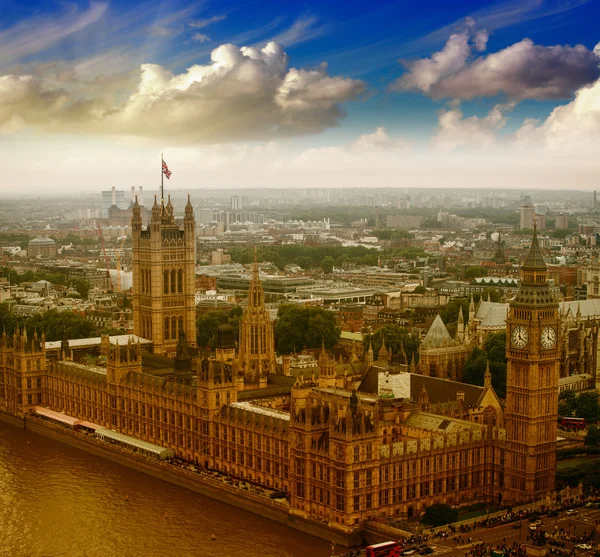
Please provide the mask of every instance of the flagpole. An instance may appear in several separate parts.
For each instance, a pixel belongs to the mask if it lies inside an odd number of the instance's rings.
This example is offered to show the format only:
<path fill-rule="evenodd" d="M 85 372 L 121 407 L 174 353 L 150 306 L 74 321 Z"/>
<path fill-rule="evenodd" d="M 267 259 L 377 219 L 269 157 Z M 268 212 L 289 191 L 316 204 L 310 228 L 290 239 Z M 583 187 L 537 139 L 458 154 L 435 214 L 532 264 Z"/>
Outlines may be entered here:
<path fill-rule="evenodd" d="M 162 165 L 163 163 L 163 155 L 161 152 L 161 203 L 164 199 L 164 173 Z"/>

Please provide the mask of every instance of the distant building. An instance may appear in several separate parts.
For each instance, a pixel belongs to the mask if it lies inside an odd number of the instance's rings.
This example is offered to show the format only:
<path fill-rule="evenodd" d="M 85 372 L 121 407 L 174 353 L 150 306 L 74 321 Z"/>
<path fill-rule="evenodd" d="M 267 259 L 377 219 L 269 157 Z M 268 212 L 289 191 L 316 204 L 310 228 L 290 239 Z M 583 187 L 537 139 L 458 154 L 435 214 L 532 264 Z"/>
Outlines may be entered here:
<path fill-rule="evenodd" d="M 567 229 L 568 227 L 569 219 L 569 215 L 565 214 L 561 214 L 556 216 L 555 221 L 555 228 L 558 229 Z"/>
<path fill-rule="evenodd" d="M 57 253 L 57 249 L 56 242 L 50 238 L 46 237 L 39 237 L 32 240 L 28 243 L 28 247 L 27 252 L 29 257 L 36 257 L 40 256 L 45 257 L 56 257 Z"/>
<path fill-rule="evenodd" d="M 386 217 L 386 226 L 389 228 L 405 229 L 409 229 L 420 228 L 425 218 L 421 216 L 409 215 L 390 215 Z"/>
<path fill-rule="evenodd" d="M 231 207 L 229 207 L 233 210 L 241 210 L 242 208 L 242 201 L 241 197 L 237 196 L 232 196 L 231 199 Z"/>
<path fill-rule="evenodd" d="M 227 263 L 231 261 L 231 257 L 229 254 L 225 253 L 223 249 L 218 249 L 211 252 L 211 265 L 221 265 Z"/>
<path fill-rule="evenodd" d="M 533 222 L 536 214 L 535 207 L 531 201 L 531 197 L 526 196 L 520 208 L 520 229 L 533 229 Z"/>

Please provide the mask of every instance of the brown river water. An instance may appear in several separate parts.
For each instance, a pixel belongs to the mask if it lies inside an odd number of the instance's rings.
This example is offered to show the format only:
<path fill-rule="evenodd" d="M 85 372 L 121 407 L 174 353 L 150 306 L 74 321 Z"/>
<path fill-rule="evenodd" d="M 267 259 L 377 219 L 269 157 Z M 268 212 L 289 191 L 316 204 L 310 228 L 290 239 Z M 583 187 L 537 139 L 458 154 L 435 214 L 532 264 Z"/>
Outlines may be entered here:
<path fill-rule="evenodd" d="M 0 555 L 12 557 L 120 557 L 137 556 L 276 557 L 326 557 L 332 553 L 329 543 L 253 514 L 222 503 L 50 439 L 0 422 Z"/>

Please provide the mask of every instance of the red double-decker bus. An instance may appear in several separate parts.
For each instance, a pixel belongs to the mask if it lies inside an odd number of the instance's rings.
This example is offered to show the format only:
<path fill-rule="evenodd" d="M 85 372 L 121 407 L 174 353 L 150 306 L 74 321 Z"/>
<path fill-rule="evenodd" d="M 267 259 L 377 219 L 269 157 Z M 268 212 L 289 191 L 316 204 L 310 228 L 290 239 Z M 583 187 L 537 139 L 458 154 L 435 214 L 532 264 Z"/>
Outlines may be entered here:
<path fill-rule="evenodd" d="M 565 429 L 580 430 L 585 429 L 585 418 L 567 417 L 562 417 L 561 423 L 561 427 Z"/>
<path fill-rule="evenodd" d="M 365 552 L 365 557 L 400 557 L 400 546 L 397 542 L 393 541 L 388 541 L 366 547 Z"/>

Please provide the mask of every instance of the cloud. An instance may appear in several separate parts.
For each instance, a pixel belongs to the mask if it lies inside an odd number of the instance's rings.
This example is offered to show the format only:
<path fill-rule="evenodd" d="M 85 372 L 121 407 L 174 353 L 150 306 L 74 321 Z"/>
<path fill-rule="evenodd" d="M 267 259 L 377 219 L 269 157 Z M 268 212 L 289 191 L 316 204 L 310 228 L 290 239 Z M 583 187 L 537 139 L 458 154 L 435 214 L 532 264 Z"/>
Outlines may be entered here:
<path fill-rule="evenodd" d="M 357 99 L 366 89 L 362 81 L 328 75 L 326 64 L 311 70 L 288 68 L 288 58 L 281 45 L 271 42 L 262 49 L 224 44 L 213 50 L 209 64 L 192 66 L 177 76 L 159 64 L 142 64 L 136 89 L 126 97 L 104 94 L 97 90 L 90 94 L 81 89 L 86 83 L 74 83 L 75 77 L 68 73 L 60 84 L 54 80 L 51 86 L 44 78 L 31 75 L 0 75 L 0 125 L 14 130 L 17 125 L 47 132 L 78 133 L 159 138 L 182 143 L 205 143 L 268 139 L 320 132 L 339 123 L 345 114 L 340 103 Z"/>
<path fill-rule="evenodd" d="M 290 46 L 307 41 L 322 35 L 327 31 L 327 27 L 323 25 L 319 26 L 316 25 L 318 21 L 316 17 L 312 16 L 304 16 L 299 18 L 286 30 L 274 36 L 271 40 L 286 46 Z"/>
<path fill-rule="evenodd" d="M 406 141 L 394 139 L 389 136 L 385 127 L 379 126 L 372 134 L 364 134 L 360 136 L 348 146 L 349 150 L 356 153 L 380 151 L 389 151 L 397 149 L 406 149 L 409 145 Z"/>
<path fill-rule="evenodd" d="M 506 122 L 505 112 L 513 108 L 512 104 L 494 106 L 486 116 L 482 117 L 473 116 L 464 118 L 461 109 L 457 106 L 441 112 L 438 123 L 438 129 L 431 141 L 432 148 L 444 152 L 449 152 L 459 148 L 467 148 L 471 151 L 489 151 L 497 144 L 497 132 L 505 126 Z"/>
<path fill-rule="evenodd" d="M 550 153 L 554 151 L 565 151 L 580 154 L 586 153 L 592 155 L 597 159 L 597 154 L 600 147 L 600 79 L 593 84 L 582 88 L 576 94 L 574 100 L 567 104 L 556 107 L 546 119 L 542 122 L 532 119 L 526 119 L 514 137 L 514 145 L 519 152 L 525 148 Z"/>
<path fill-rule="evenodd" d="M 212 24 L 226 19 L 226 15 L 219 15 L 208 18 L 196 20 L 189 23 L 189 26 L 196 29 L 202 29 Z"/>
<path fill-rule="evenodd" d="M 500 95 L 512 100 L 534 99 L 539 100 L 555 100 L 571 98 L 576 90 L 595 81 L 600 75 L 600 58 L 597 52 L 592 52 L 584 46 L 540 46 L 526 38 L 497 52 L 483 56 L 472 58 L 473 50 L 484 50 L 487 44 L 488 33 L 483 30 L 475 31 L 473 24 L 461 32 L 451 35 L 442 50 L 427 58 L 403 63 L 408 71 L 392 84 L 391 89 L 398 92 L 411 91 L 420 91 L 435 99 L 447 98 L 469 100 L 480 97 L 494 97 Z"/>
<path fill-rule="evenodd" d="M 211 39 L 208 35 L 201 33 L 197 33 L 192 36 L 192 40 L 198 41 L 202 43 L 206 42 L 211 41 Z"/>
<path fill-rule="evenodd" d="M 167 37 L 172 35 L 178 32 L 178 30 L 171 28 L 156 25 L 151 28 L 150 32 L 151 36 L 160 37 Z"/>
<path fill-rule="evenodd" d="M 63 14 L 51 20 L 44 16 L 37 16 L 23 21 L 4 31 L 0 32 L 0 64 L 4 65 L 15 61 L 21 58 L 41 51 L 51 46 L 64 38 L 77 32 L 98 21 L 106 12 L 108 4 L 103 2 L 90 2 L 88 10 L 80 13 L 76 5 L 71 5 Z"/>

